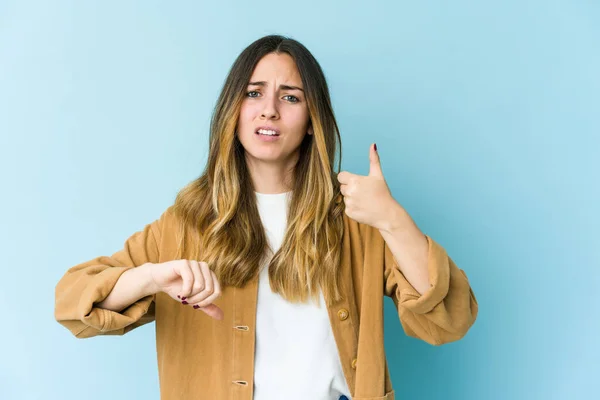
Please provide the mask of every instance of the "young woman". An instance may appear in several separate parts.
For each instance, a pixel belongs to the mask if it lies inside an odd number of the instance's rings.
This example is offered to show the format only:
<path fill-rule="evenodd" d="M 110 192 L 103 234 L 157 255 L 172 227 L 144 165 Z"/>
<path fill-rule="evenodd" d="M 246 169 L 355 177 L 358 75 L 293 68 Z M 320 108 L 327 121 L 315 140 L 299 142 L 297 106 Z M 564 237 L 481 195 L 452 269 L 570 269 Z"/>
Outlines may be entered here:
<path fill-rule="evenodd" d="M 298 41 L 274 35 L 261 38 L 246 48 L 235 61 L 218 100 L 211 123 L 209 159 L 204 173 L 180 192 L 175 201 L 159 218 L 128 238 L 123 249 L 108 257 L 98 257 L 70 268 L 56 286 L 55 318 L 78 338 L 123 333 L 155 320 L 161 400 L 201 399 L 344 399 L 394 399 L 383 344 L 383 294 L 393 298 L 405 333 L 435 345 L 461 339 L 476 319 L 478 306 L 466 276 L 436 242 L 421 232 L 400 204 L 393 199 L 384 178 L 375 144 L 370 149 L 370 172 L 367 177 L 333 170 L 335 157 L 341 163 L 340 139 L 324 74 L 312 54 Z"/>

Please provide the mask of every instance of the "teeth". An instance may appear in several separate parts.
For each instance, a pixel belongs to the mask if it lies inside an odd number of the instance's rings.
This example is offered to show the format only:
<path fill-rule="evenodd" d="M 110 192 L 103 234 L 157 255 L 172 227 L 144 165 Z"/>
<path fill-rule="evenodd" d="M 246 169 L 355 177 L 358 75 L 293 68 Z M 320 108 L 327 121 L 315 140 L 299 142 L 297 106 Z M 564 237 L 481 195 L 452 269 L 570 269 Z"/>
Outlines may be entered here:
<path fill-rule="evenodd" d="M 278 134 L 276 132 L 271 130 L 259 129 L 257 132 L 261 134 L 266 135 L 273 136 Z"/>

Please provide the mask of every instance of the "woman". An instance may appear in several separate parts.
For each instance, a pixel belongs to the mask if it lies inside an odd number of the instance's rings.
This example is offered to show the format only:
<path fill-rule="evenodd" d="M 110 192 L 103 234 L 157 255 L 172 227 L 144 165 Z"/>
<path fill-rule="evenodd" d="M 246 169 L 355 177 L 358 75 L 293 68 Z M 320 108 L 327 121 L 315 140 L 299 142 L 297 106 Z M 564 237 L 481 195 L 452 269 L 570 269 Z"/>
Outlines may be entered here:
<path fill-rule="evenodd" d="M 420 231 L 402 207 L 393 199 L 386 184 L 374 144 L 370 150 L 371 169 L 368 177 L 333 170 L 340 139 L 324 74 L 311 53 L 295 40 L 273 35 L 259 39 L 246 48 L 235 61 L 218 100 L 211 123 L 209 160 L 203 174 L 179 193 L 174 203 L 155 221 L 127 239 L 124 248 L 110 257 L 99 257 L 70 268 L 57 284 L 55 318 L 79 338 L 124 333 L 155 320 L 161 399 L 394 399 L 383 346 L 383 294 L 393 298 L 405 333 L 437 345 L 462 338 L 476 319 L 478 307 L 466 276 L 439 245 Z"/>

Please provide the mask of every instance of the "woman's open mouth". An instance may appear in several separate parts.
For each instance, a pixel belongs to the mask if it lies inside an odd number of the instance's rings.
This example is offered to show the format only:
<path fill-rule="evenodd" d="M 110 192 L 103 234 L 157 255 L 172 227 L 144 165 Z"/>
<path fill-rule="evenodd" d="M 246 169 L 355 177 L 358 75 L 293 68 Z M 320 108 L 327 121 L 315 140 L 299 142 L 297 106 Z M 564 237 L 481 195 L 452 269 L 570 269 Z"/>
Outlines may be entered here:
<path fill-rule="evenodd" d="M 256 134 L 260 140 L 268 142 L 276 141 L 280 135 L 277 131 L 268 129 L 264 129 L 260 128 L 255 132 L 255 136 Z"/>

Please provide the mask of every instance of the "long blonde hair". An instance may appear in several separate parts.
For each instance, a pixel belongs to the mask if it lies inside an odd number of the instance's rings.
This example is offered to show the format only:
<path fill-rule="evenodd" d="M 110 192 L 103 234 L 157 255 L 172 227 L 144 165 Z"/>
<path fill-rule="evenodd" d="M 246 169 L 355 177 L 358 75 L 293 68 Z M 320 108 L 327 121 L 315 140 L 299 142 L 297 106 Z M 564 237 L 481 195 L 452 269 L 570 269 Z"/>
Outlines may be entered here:
<path fill-rule="evenodd" d="M 337 179 L 341 161 L 341 139 L 331 104 L 328 87 L 322 70 L 315 58 L 302 44 L 292 39 L 276 35 L 270 35 L 254 41 L 237 58 L 228 74 L 211 119 L 209 156 L 205 172 L 178 193 L 173 210 L 182 221 L 179 239 L 178 258 L 185 252 L 198 261 L 206 261 L 217 276 L 222 286 L 228 285 L 241 287 L 257 275 L 269 251 L 268 241 L 258 211 L 254 190 L 244 156 L 244 149 L 235 134 L 241 106 L 251 74 L 260 59 L 270 53 L 287 53 L 294 59 L 300 73 L 314 135 L 306 135 L 300 146 L 300 157 L 295 167 L 293 187 L 288 213 L 288 222 L 281 247 L 274 253 L 268 267 L 271 289 L 290 302 L 305 302 L 309 297 L 317 300 L 319 287 L 331 301 L 339 300 L 340 267 L 343 231 L 343 205 Z M 187 235 L 193 235 L 193 249 L 184 249 Z M 339 150 L 338 169 L 334 171 L 334 160 Z"/>

